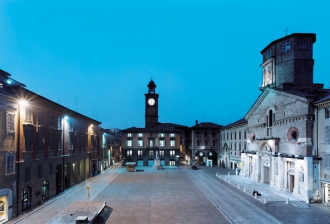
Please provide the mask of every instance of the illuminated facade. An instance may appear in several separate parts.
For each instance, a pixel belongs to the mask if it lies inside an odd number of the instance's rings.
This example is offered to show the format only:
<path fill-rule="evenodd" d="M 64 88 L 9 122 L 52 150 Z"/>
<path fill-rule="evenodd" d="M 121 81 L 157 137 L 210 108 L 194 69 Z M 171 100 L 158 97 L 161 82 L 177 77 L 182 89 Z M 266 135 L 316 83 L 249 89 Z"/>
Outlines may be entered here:
<path fill-rule="evenodd" d="M 218 166 L 220 162 L 220 130 L 221 126 L 217 124 L 210 122 L 200 122 L 199 124 L 197 120 L 195 125 L 189 128 L 190 135 L 190 139 L 189 148 L 191 150 L 192 160 L 191 164 L 204 164 L 207 166 Z"/>
<path fill-rule="evenodd" d="M 221 128 L 221 149 L 220 166 L 223 167 L 235 170 L 237 168 L 241 169 L 241 152 L 247 149 L 247 144 L 246 142 L 247 138 L 247 132 L 246 128 L 247 122 L 244 118 L 225 126 Z"/>
<path fill-rule="evenodd" d="M 47 99 L 24 88 L 24 85 L 10 78 L 8 73 L 0 71 L 0 81 L 1 85 L 0 124 L 0 168 L 1 172 L 0 177 L 0 223 L 17 216 L 23 212 L 44 202 L 74 185 L 99 172 L 100 146 L 100 137 L 99 122 L 69 109 Z"/>
<path fill-rule="evenodd" d="M 156 85 L 152 79 L 148 85 L 148 92 L 145 96 L 145 128 L 139 128 L 133 127 L 123 130 L 122 131 L 122 142 L 121 142 L 123 162 L 136 162 L 137 166 L 153 166 L 157 152 L 162 166 L 179 166 L 180 162 L 180 153 L 182 146 L 181 139 L 183 131 L 188 127 L 170 123 L 158 123 L 158 100 L 159 96 L 156 92 Z"/>
<path fill-rule="evenodd" d="M 320 193 L 322 202 L 330 203 L 330 93 L 328 95 L 317 101 L 313 104 L 316 106 L 315 113 L 315 118 L 314 139 L 316 139 L 315 143 L 316 145 L 314 153 L 320 156 L 322 159 L 320 162 Z"/>
<path fill-rule="evenodd" d="M 241 160 L 242 166 L 240 174 L 268 184 L 272 187 L 282 191 L 287 191 L 307 202 L 319 202 L 321 198 L 320 179 L 319 175 L 323 159 L 320 156 L 316 142 L 319 137 L 314 134 L 315 126 L 315 107 L 313 103 L 330 93 L 330 89 L 324 89 L 322 84 L 313 84 L 313 68 L 314 60 L 312 56 L 313 50 L 313 44 L 316 40 L 316 34 L 295 33 L 272 42 L 260 52 L 263 56 L 262 71 L 262 86 L 260 86 L 261 94 L 252 106 L 246 115 L 247 124 L 245 128 L 247 132 L 247 149 L 241 153 Z"/>
<path fill-rule="evenodd" d="M 17 147 L 17 125 L 18 118 L 17 114 L 18 110 L 18 102 L 11 96 L 12 92 L 12 88 L 17 88 L 24 87 L 24 85 L 10 78 L 10 74 L 0 70 L 0 223 L 4 223 L 16 216 L 17 209 L 16 205 L 17 197 L 16 190 L 17 192 L 17 174 L 18 174 L 16 165 Z"/>

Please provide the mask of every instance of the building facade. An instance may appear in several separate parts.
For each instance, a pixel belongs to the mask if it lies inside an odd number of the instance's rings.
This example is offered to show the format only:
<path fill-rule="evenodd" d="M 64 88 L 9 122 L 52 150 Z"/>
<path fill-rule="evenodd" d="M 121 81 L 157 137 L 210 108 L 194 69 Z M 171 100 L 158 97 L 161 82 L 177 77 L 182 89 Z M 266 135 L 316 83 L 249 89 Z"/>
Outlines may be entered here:
<path fill-rule="evenodd" d="M 148 88 L 148 92 L 145 96 L 145 128 L 139 128 L 133 127 L 123 130 L 122 131 L 122 140 L 121 144 L 122 150 L 123 162 L 136 162 L 137 166 L 153 166 L 157 153 L 158 155 L 162 166 L 180 166 L 180 161 L 181 137 L 183 132 L 186 128 L 185 126 L 169 123 L 162 123 L 158 122 L 158 107 L 159 105 L 158 100 L 159 96 L 156 92 L 156 85 L 152 79 L 147 86 Z"/>
<path fill-rule="evenodd" d="M 1 84 L 0 93 L 1 100 L 0 109 L 0 133 L 1 137 L 0 156 L 0 167 L 1 171 L 0 178 L 0 220 L 8 220 L 35 206 L 39 205 L 74 185 L 99 172 L 100 147 L 99 128 L 100 122 L 85 116 L 60 105 L 26 89 L 24 85 L 10 78 L 8 73 L 0 71 L 0 80 Z"/>
<path fill-rule="evenodd" d="M 315 152 L 313 152 L 321 158 L 320 163 L 320 193 L 321 201 L 326 203 L 330 203 L 330 94 L 319 100 L 314 103 L 315 107 L 315 120 L 314 136 L 316 147 L 314 148 Z"/>
<path fill-rule="evenodd" d="M 13 88 L 17 88 L 24 87 L 24 85 L 12 79 L 10 74 L 0 69 L 0 223 L 4 223 L 16 216 L 17 210 L 16 202 L 17 200 L 17 168 L 16 164 L 17 150 L 17 139 L 18 105 L 16 100 L 12 96 Z"/>
<path fill-rule="evenodd" d="M 292 192 L 294 196 L 300 198 L 308 203 L 320 201 L 320 184 L 319 176 L 321 159 L 317 152 L 316 138 L 313 134 L 315 127 L 315 107 L 313 103 L 329 93 L 329 89 L 324 89 L 322 84 L 313 84 L 313 68 L 314 60 L 312 56 L 313 50 L 313 44 L 316 40 L 316 35 L 307 33 L 296 33 L 271 42 L 267 47 L 261 51 L 263 57 L 262 70 L 262 86 L 260 86 L 261 94 L 245 116 L 247 123 L 246 127 L 247 133 L 247 149 L 241 153 L 241 160 L 242 164 L 241 175 L 243 175 L 268 184 L 278 190 Z"/>
<path fill-rule="evenodd" d="M 247 122 L 244 118 L 225 126 L 221 128 L 221 151 L 220 149 L 221 155 L 220 162 L 219 166 L 234 170 L 237 168 L 240 170 L 241 168 L 241 152 L 247 149 L 247 132 L 246 128 Z"/>
<path fill-rule="evenodd" d="M 202 164 L 208 166 L 218 166 L 220 162 L 220 130 L 221 126 L 217 124 L 210 122 L 204 122 L 198 123 L 197 120 L 195 125 L 189 128 L 190 135 L 190 139 L 189 148 L 191 151 L 192 159 L 191 164 Z"/>

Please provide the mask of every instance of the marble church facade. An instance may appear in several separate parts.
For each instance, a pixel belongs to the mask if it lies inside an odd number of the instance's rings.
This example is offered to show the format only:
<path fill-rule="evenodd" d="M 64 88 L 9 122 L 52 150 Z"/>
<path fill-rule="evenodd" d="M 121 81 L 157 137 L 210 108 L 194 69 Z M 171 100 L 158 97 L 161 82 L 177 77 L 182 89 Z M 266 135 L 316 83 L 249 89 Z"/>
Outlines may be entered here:
<path fill-rule="evenodd" d="M 316 40 L 316 35 L 308 33 L 295 33 L 272 42 L 260 52 L 263 56 L 261 94 L 245 116 L 247 123 L 245 127 L 247 134 L 247 148 L 241 154 L 241 168 L 240 175 L 252 178 L 263 183 L 267 183 L 272 187 L 282 191 L 287 191 L 307 202 L 320 202 L 324 196 L 324 190 L 321 192 L 320 175 L 324 166 L 324 156 L 329 150 L 329 146 L 324 146 L 324 155 L 319 154 L 320 145 L 317 145 L 318 134 L 316 132 L 315 102 L 329 95 L 330 89 L 324 89 L 322 84 L 313 84 L 313 68 L 314 60 L 312 56 L 313 44 Z"/>

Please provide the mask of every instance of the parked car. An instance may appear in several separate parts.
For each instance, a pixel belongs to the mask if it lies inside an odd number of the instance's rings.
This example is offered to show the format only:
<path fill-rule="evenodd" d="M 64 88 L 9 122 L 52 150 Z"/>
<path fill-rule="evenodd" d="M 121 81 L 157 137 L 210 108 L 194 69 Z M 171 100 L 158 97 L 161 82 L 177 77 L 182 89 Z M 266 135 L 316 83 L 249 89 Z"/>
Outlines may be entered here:
<path fill-rule="evenodd" d="M 191 168 L 194 170 L 198 170 L 198 169 L 194 164 Z"/>

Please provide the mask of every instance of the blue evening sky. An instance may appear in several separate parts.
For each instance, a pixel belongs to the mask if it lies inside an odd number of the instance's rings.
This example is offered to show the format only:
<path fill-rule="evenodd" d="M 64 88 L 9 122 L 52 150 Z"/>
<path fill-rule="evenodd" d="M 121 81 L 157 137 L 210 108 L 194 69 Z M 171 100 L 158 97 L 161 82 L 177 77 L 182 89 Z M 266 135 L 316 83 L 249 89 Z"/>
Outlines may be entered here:
<path fill-rule="evenodd" d="M 140 1 L 114 0 L 25 0 L 0 0 L 0 68 L 10 73 L 14 79 L 25 84 L 28 89 L 49 99 L 92 118 L 99 120 L 104 128 L 115 128 L 144 127 L 145 95 L 151 76 L 157 85 L 156 92 L 160 94 L 159 101 L 159 121 L 192 126 L 196 120 L 213 122 L 225 125 L 244 117 L 260 93 L 259 86 L 262 80 L 262 73 L 260 65 L 262 61 L 260 51 L 271 42 L 284 36 L 286 27 L 290 28 L 287 33 L 316 33 L 317 39 L 314 45 L 314 82 L 330 87 L 330 68 L 329 64 L 330 40 L 330 3 L 326 0 L 280 0 L 276 1 L 246 0 L 206 0 L 201 1 L 159 0 Z"/>

